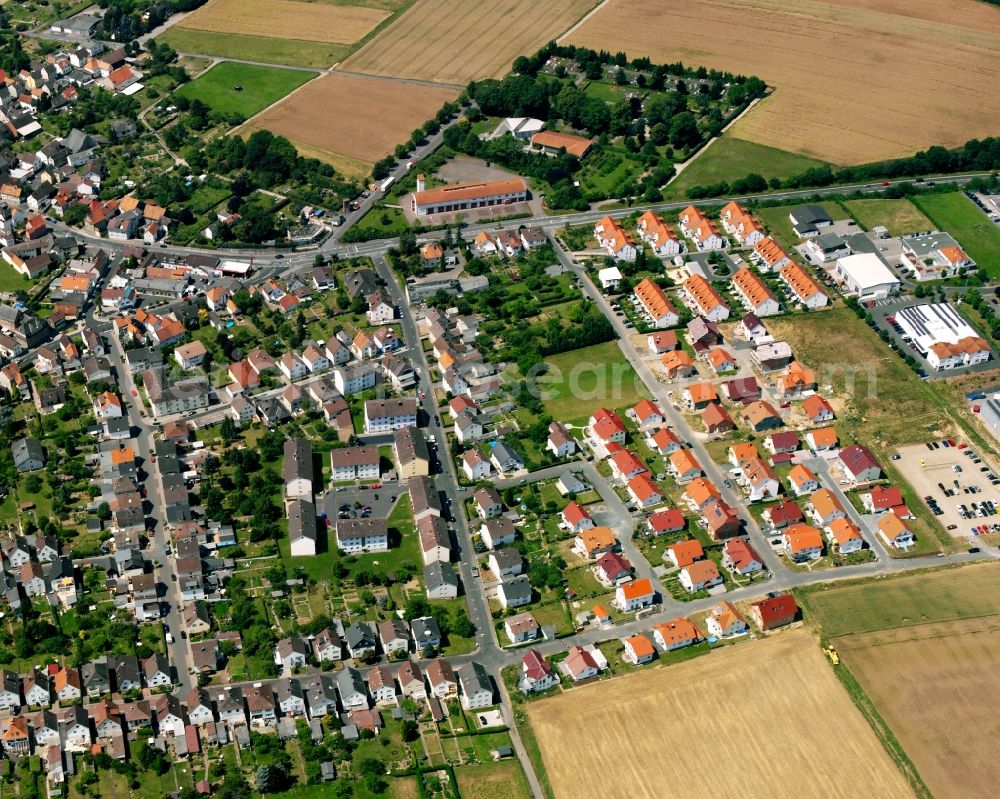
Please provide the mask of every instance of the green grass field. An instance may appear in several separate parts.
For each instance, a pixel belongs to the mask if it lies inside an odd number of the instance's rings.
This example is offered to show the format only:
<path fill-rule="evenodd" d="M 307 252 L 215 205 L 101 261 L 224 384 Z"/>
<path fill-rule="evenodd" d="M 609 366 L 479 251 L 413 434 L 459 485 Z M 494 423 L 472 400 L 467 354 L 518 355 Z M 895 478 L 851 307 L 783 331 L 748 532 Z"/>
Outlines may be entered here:
<path fill-rule="evenodd" d="M 941 230 L 952 234 L 972 259 L 994 279 L 1000 277 L 1000 229 L 985 216 L 969 199 L 959 192 L 952 193 L 919 195 L 914 201 L 918 208 Z"/>
<path fill-rule="evenodd" d="M 252 59 L 256 61 L 302 67 L 327 68 L 342 60 L 355 48 L 351 45 L 312 42 L 203 31 L 174 26 L 158 37 L 179 52 L 218 56 L 227 58 Z"/>
<path fill-rule="evenodd" d="M 765 179 L 789 177 L 810 168 L 824 165 L 820 161 L 725 135 L 712 144 L 663 190 L 665 200 L 685 199 L 687 190 L 692 186 L 713 184 L 722 180 L 731 181 L 740 179 L 752 172 L 762 175 Z"/>
<path fill-rule="evenodd" d="M 630 406 L 647 396 L 640 379 L 623 355 L 616 342 L 613 341 L 552 356 L 545 360 L 551 370 L 539 379 L 546 411 L 556 419 L 565 421 L 586 418 L 598 407 L 619 408 Z"/>
<path fill-rule="evenodd" d="M 463 799 L 528 799 L 532 794 L 518 762 L 514 758 L 493 763 L 463 767 L 455 769 L 455 776 Z"/>
<path fill-rule="evenodd" d="M 797 592 L 801 600 L 827 638 L 928 623 L 980 617 L 1000 613 L 1000 567 L 993 563 L 921 572 L 889 579 L 868 580 L 847 584 L 825 584 Z"/>
<path fill-rule="evenodd" d="M 282 98 L 315 76 L 313 72 L 268 67 L 223 61 L 200 77 L 182 86 L 176 93 L 191 100 L 200 99 L 216 112 L 227 115 L 237 114 L 249 118 Z M 241 90 L 236 90 L 235 86 L 241 86 Z"/>
<path fill-rule="evenodd" d="M 865 199 L 844 201 L 842 204 L 860 225 L 869 230 L 881 225 L 886 227 L 892 237 L 920 231 L 926 231 L 932 229 L 934 225 L 909 199 L 902 199 Z"/>

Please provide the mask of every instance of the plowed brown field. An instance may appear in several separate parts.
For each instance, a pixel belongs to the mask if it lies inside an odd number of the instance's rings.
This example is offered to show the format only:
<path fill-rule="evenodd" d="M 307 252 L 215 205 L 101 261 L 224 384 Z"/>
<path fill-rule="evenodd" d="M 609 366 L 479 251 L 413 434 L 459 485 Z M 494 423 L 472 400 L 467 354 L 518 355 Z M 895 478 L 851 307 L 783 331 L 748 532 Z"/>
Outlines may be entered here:
<path fill-rule="evenodd" d="M 557 797 L 651 799 L 744 796 L 797 799 L 846 797 L 913 797 L 913 793 L 834 674 L 809 631 L 801 629 L 720 650 L 685 663 L 592 684 L 528 705 L 527 713 L 539 743 L 549 780 Z"/>
<path fill-rule="evenodd" d="M 206 31 L 284 39 L 329 43 L 353 44 L 361 39 L 390 15 L 388 11 L 370 8 L 317 2 L 298 2 L 294 0 L 211 0 L 207 4 L 190 14 L 177 24 L 181 27 Z M 245 58 L 252 61 L 254 53 L 247 53 Z"/>
<path fill-rule="evenodd" d="M 456 99 L 457 92 L 448 88 L 417 85 L 380 79 L 342 75 L 329 73 L 307 85 L 284 101 L 268 109 L 246 124 L 248 129 L 267 129 L 305 147 L 305 155 L 323 158 L 325 153 L 362 163 L 362 168 L 390 153 L 397 144 L 407 140 L 411 132 L 436 113 L 445 102 Z M 338 166 L 337 158 L 331 158 L 334 167 Z"/>
<path fill-rule="evenodd" d="M 973 138 L 996 134 L 1000 106 L 1000 8 L 973 0 L 664 0 L 611 0 L 568 37 L 570 43 L 651 58 L 658 63 L 677 61 L 759 76 L 777 90 L 733 128 L 735 136 L 837 164 L 850 164 L 907 155 L 935 144 L 954 146 Z"/>
<path fill-rule="evenodd" d="M 1000 767 L 996 762 L 995 742 L 1000 731 L 1000 617 L 935 623 L 837 638 L 833 643 L 843 660 L 875 704 L 932 793 L 938 799 L 994 796 L 1000 780 Z"/>
<path fill-rule="evenodd" d="M 343 69 L 390 77 L 403 77 L 463 85 L 471 80 L 503 75 L 517 56 L 534 52 L 542 45 L 566 31 L 596 5 L 596 0 L 489 0 L 419 0 L 415 4 L 343 63 Z"/>

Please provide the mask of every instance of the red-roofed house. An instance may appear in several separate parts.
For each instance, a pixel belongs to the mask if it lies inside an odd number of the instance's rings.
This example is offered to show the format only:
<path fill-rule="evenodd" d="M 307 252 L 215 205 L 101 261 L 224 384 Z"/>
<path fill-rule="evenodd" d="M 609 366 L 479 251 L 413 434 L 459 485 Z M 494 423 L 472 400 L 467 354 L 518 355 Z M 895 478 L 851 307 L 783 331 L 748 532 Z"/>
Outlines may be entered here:
<path fill-rule="evenodd" d="M 518 684 L 520 689 L 524 693 L 534 693 L 541 692 L 558 685 L 559 681 L 548 661 L 535 649 L 531 649 L 522 657 L 522 673 Z"/>
<path fill-rule="evenodd" d="M 792 623 L 798 614 L 798 607 L 793 597 L 789 594 L 783 594 L 751 604 L 751 614 L 753 621 L 764 631 L 769 630 Z"/>
<path fill-rule="evenodd" d="M 658 535 L 668 534 L 680 531 L 684 529 L 686 525 L 686 520 L 681 511 L 677 507 L 665 510 L 659 511 L 651 515 L 647 520 L 649 527 L 653 534 Z"/>
<path fill-rule="evenodd" d="M 571 501 L 563 510 L 561 515 L 563 522 L 571 532 L 577 533 L 595 526 L 593 519 L 587 510 L 576 501 Z"/>
<path fill-rule="evenodd" d="M 870 513 L 881 515 L 888 512 L 893 512 L 901 519 L 911 519 L 915 518 L 906 505 L 899 488 L 894 487 L 874 486 L 870 493 L 860 495 L 862 502 L 866 510 Z"/>
<path fill-rule="evenodd" d="M 723 566 L 731 572 L 744 576 L 764 570 L 764 562 L 747 540 L 738 537 L 727 540 L 723 548 Z"/>
<path fill-rule="evenodd" d="M 597 560 L 595 566 L 595 574 L 602 583 L 608 586 L 616 586 L 632 578 L 633 567 L 629 560 L 614 552 L 608 552 L 601 555 Z"/>

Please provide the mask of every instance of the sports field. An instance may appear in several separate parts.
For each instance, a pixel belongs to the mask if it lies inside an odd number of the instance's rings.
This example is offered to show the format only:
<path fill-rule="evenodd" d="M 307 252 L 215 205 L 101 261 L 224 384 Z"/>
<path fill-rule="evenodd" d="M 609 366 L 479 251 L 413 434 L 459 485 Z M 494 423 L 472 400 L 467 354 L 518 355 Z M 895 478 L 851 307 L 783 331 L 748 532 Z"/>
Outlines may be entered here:
<path fill-rule="evenodd" d="M 465 86 L 468 81 L 503 75 L 517 56 L 534 52 L 542 45 L 566 31 L 596 5 L 596 0 L 549 0 L 543 3 L 532 0 L 419 0 L 344 62 L 343 67 L 348 70 L 390 77 L 405 77 Z"/>
<path fill-rule="evenodd" d="M 221 62 L 200 77 L 182 86 L 176 93 L 191 100 L 198 99 L 207 104 L 212 110 L 226 115 L 239 114 L 248 118 L 281 99 L 316 75 L 312 72 L 268 67 L 231 62 Z"/>
<path fill-rule="evenodd" d="M 740 139 L 727 134 L 710 145 L 664 189 L 664 199 L 682 199 L 686 197 L 687 190 L 696 185 L 704 186 L 717 183 L 722 180 L 729 181 L 741 179 L 751 172 L 758 174 L 767 179 L 787 177 L 798 174 L 810 168 L 822 166 L 822 162 L 811 158 Z"/>
<path fill-rule="evenodd" d="M 1000 111 L 1000 92 L 987 92 L 969 75 L 996 76 L 1000 73 L 1000 8 L 975 0 L 671 0 L 653 4 L 644 0 L 611 0 L 569 37 L 569 43 L 610 51 L 625 50 L 630 56 L 648 56 L 661 64 L 677 61 L 759 76 L 777 90 L 730 131 L 741 138 L 837 164 L 853 164 L 906 155 L 935 144 L 956 146 L 972 138 L 994 135 Z"/>
<path fill-rule="evenodd" d="M 853 217 L 868 230 L 880 225 L 885 226 L 893 237 L 921 231 L 929 231 L 935 226 L 909 199 L 902 199 L 870 199 L 850 200 L 843 203 Z"/>
<path fill-rule="evenodd" d="M 803 629 L 716 651 L 707 657 L 573 690 L 529 705 L 527 710 L 555 796 L 581 799 L 625 796 L 635 799 L 673 797 L 765 796 L 774 799 L 813 797 L 910 797 L 912 792 L 833 673 L 812 636 Z"/>
<path fill-rule="evenodd" d="M 360 40 L 390 15 L 389 11 L 357 5 L 345 5 L 327 2 L 302 2 L 298 0 L 210 0 L 207 4 L 188 15 L 179 23 L 179 27 L 218 33 L 245 35 L 258 37 L 329 43 L 351 44 Z M 244 57 L 253 60 L 253 52 L 247 52 Z"/>
<path fill-rule="evenodd" d="M 861 581 L 845 585 L 828 584 L 802 592 L 802 598 L 813 619 L 829 638 L 922 624 L 976 618 L 1000 614 L 1000 566 L 988 563 L 923 572 L 887 579 Z"/>
<path fill-rule="evenodd" d="M 328 160 L 338 167 L 338 158 L 354 163 L 362 173 L 375 161 L 390 153 L 397 144 L 407 139 L 413 130 L 435 114 L 445 102 L 454 100 L 458 93 L 451 89 L 416 85 L 378 79 L 329 73 L 316 80 L 287 100 L 274 106 L 252 120 L 247 127 L 251 129 L 267 129 L 303 146 L 303 154 Z"/>
<path fill-rule="evenodd" d="M 1000 229 L 961 192 L 939 194 L 927 194 L 916 197 L 915 201 L 920 210 L 942 230 L 952 234 L 971 258 L 994 279 L 1000 278 Z"/>

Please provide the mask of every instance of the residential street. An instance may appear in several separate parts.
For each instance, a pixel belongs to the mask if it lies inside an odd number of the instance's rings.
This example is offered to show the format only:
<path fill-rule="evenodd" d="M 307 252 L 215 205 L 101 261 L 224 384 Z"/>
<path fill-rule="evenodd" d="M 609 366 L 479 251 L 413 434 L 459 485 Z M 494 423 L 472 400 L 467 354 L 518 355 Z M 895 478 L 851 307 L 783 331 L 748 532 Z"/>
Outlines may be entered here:
<path fill-rule="evenodd" d="M 160 603 L 164 611 L 163 622 L 174 638 L 173 644 L 165 643 L 169 660 L 174 666 L 182 697 L 197 683 L 193 675 L 193 662 L 187 640 L 181 638 L 181 596 L 173 557 L 166 554 L 171 538 L 167 525 L 159 466 L 151 456 L 155 448 L 154 434 L 156 427 L 148 420 L 132 376 L 123 361 L 124 351 L 120 339 L 111 335 L 122 392 L 131 425 L 139 431 L 136 439 L 140 451 L 136 454 L 142 458 L 142 467 L 146 474 L 144 485 L 147 491 L 146 501 L 152 505 L 147 517 L 147 533 L 151 536 L 146 558 L 156 565 L 155 573 L 165 592 Z"/>

